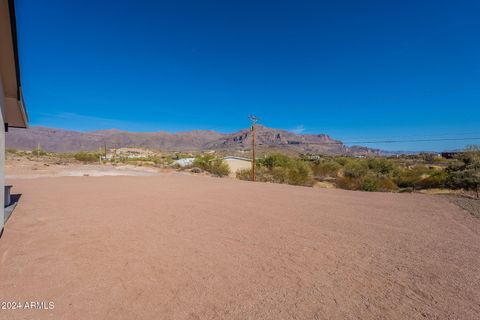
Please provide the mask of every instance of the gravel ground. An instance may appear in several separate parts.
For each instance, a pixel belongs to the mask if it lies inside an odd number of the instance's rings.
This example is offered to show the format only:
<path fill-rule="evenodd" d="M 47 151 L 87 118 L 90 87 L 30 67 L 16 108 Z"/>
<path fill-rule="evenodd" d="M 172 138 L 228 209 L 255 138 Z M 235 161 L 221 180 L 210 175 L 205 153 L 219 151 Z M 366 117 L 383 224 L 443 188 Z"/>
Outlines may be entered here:
<path fill-rule="evenodd" d="M 162 172 L 169 171 L 164 169 L 141 166 L 126 165 L 120 164 L 116 166 L 110 165 L 88 164 L 84 164 L 77 162 L 59 162 L 54 159 L 44 159 L 32 160 L 22 157 L 18 157 L 13 159 L 7 159 L 5 165 L 6 179 L 31 179 L 51 177 L 70 176 L 117 176 L 121 175 L 130 176 L 148 176 L 157 175 Z"/>
<path fill-rule="evenodd" d="M 8 180 L 22 196 L 0 242 L 0 301 L 53 301 L 54 310 L 0 310 L 0 319 L 480 319 L 480 221 L 442 197 L 416 194 L 371 193 L 298 187 L 176 174 L 165 174 L 151 177 L 64 177 Z"/>
<path fill-rule="evenodd" d="M 480 218 L 480 199 L 476 199 L 459 195 L 446 195 L 443 197 L 445 197 L 451 202 L 457 205 L 461 208 L 467 211 L 477 218 Z"/>

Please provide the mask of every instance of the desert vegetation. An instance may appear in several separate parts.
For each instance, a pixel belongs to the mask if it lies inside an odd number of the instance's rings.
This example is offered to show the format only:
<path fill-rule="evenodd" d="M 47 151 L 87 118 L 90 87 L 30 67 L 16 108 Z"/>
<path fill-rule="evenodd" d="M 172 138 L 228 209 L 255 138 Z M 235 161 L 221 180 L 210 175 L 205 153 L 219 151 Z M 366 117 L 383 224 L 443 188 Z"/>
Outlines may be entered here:
<path fill-rule="evenodd" d="M 193 166 L 199 168 L 212 174 L 212 175 L 220 177 L 227 176 L 230 174 L 230 168 L 222 159 L 209 154 L 201 155 L 196 157 L 193 163 Z"/>
<path fill-rule="evenodd" d="M 457 161 L 451 164 L 447 169 L 447 173 L 449 185 L 453 188 L 471 190 L 475 192 L 477 198 L 479 198 L 480 180 L 480 148 L 476 145 L 471 147 L 467 148 L 465 152 L 461 153 L 457 156 Z"/>
<path fill-rule="evenodd" d="M 478 198 L 480 183 L 480 149 L 476 147 L 469 147 L 463 152 L 457 153 L 453 159 L 446 159 L 437 155 L 425 154 L 412 155 L 397 157 L 376 157 L 358 158 L 354 157 L 312 156 L 293 157 L 281 154 L 271 154 L 257 160 L 256 177 L 257 181 L 292 184 L 293 185 L 311 186 L 318 182 L 328 182 L 338 188 L 350 190 L 396 192 L 410 192 L 428 189 L 453 189 L 474 192 Z M 237 173 L 237 178 L 244 180 L 251 180 L 251 170 L 244 170 Z"/>
<path fill-rule="evenodd" d="M 278 153 L 267 154 L 257 159 L 256 170 L 256 180 L 262 182 L 278 183 L 302 186 L 311 186 L 325 184 L 334 187 L 349 190 L 391 192 L 414 192 L 420 190 L 436 189 L 449 190 L 463 190 L 480 198 L 480 147 L 472 146 L 461 152 L 454 153 L 452 159 L 447 159 L 435 154 L 422 153 L 424 154 L 384 157 L 375 156 L 369 157 L 358 157 L 315 155 L 307 155 L 295 156 Z M 230 175 L 230 169 L 218 154 L 204 153 L 195 155 L 183 153 L 155 153 L 151 152 L 130 157 L 118 153 L 106 158 L 104 152 L 98 152 L 52 153 L 38 148 L 32 151 L 24 151 L 12 149 L 7 149 L 7 157 L 22 157 L 31 160 L 58 163 L 80 162 L 86 164 L 98 163 L 115 165 L 126 164 L 137 166 L 166 167 L 171 167 L 173 160 L 191 157 L 195 158 L 192 165 L 177 169 L 195 172 L 206 172 L 214 176 L 222 177 Z M 241 170 L 236 173 L 237 178 L 243 180 L 251 180 L 251 170 Z"/>
<path fill-rule="evenodd" d="M 85 152 L 81 151 L 83 152 L 78 152 L 73 154 L 73 158 L 76 160 L 81 161 L 86 163 L 97 162 L 98 162 L 101 157 L 101 155 L 100 153 L 92 152 Z"/>
<path fill-rule="evenodd" d="M 314 183 L 311 167 L 309 163 L 298 158 L 292 157 L 282 154 L 271 154 L 257 160 L 257 164 L 256 177 L 257 181 L 277 183 L 282 183 L 294 185 L 310 186 Z M 237 178 L 244 180 L 251 180 L 251 170 L 242 170 L 237 173 Z"/>

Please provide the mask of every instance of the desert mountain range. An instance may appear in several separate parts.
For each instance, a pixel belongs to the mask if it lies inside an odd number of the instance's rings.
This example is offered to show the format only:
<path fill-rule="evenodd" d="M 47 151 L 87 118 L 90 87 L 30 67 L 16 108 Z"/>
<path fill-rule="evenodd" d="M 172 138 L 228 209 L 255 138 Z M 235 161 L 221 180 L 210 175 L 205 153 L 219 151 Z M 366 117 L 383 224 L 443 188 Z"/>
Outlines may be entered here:
<path fill-rule="evenodd" d="M 234 133 L 223 133 L 207 130 L 197 130 L 173 133 L 163 132 L 136 132 L 122 131 L 117 129 L 83 132 L 35 126 L 27 129 L 20 129 L 10 128 L 6 135 L 6 147 L 24 150 L 31 150 L 40 146 L 43 150 L 57 152 L 91 151 L 101 149 L 106 144 L 107 148 L 136 147 L 154 150 L 171 151 L 194 151 L 217 150 L 235 151 L 251 149 L 251 129 L 244 129 Z M 348 147 L 338 140 L 333 139 L 325 134 L 298 134 L 288 131 L 257 125 L 257 145 L 260 150 L 271 149 L 282 150 L 300 153 L 351 154 L 359 154 L 378 153 L 379 150 L 358 146 Z"/>

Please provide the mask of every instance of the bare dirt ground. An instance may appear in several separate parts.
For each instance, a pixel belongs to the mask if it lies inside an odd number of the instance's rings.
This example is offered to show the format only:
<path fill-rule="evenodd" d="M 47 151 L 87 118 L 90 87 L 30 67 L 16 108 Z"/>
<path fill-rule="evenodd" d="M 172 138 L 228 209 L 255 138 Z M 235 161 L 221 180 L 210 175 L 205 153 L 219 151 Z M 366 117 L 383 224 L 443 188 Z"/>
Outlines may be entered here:
<path fill-rule="evenodd" d="M 34 159 L 30 159 L 23 157 L 11 157 L 11 159 L 7 159 L 5 165 L 6 177 L 11 179 L 22 178 L 56 177 L 63 176 L 116 176 L 120 175 L 135 176 L 147 176 L 156 175 L 162 172 L 167 172 L 172 170 L 148 167 L 144 167 L 120 164 L 115 166 L 110 164 L 85 164 L 78 162 L 59 159 L 50 159 L 46 158 Z"/>
<path fill-rule="evenodd" d="M 22 193 L 20 203 L 7 224 L 0 246 L 0 301 L 54 301 L 54 310 L 0 310 L 0 319 L 480 319 L 480 220 L 439 196 L 411 194 L 368 193 L 249 182 L 170 173 L 147 177 L 66 177 L 8 180 L 14 187 L 14 193 Z"/>

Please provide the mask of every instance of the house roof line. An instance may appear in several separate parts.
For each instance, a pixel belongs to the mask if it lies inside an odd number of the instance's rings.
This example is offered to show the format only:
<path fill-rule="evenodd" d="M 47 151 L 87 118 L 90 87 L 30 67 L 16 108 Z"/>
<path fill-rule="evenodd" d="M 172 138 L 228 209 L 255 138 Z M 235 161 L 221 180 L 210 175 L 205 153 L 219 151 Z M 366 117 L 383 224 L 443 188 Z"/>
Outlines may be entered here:
<path fill-rule="evenodd" d="M 17 33 L 16 20 L 15 8 L 15 4 L 14 0 L 8 0 L 9 11 L 10 17 L 10 23 L 13 46 L 13 47 L 16 72 L 17 90 L 17 97 L 19 101 L 21 98 L 21 94 L 20 90 L 21 86 L 20 73 L 20 69 L 18 49 Z"/>

